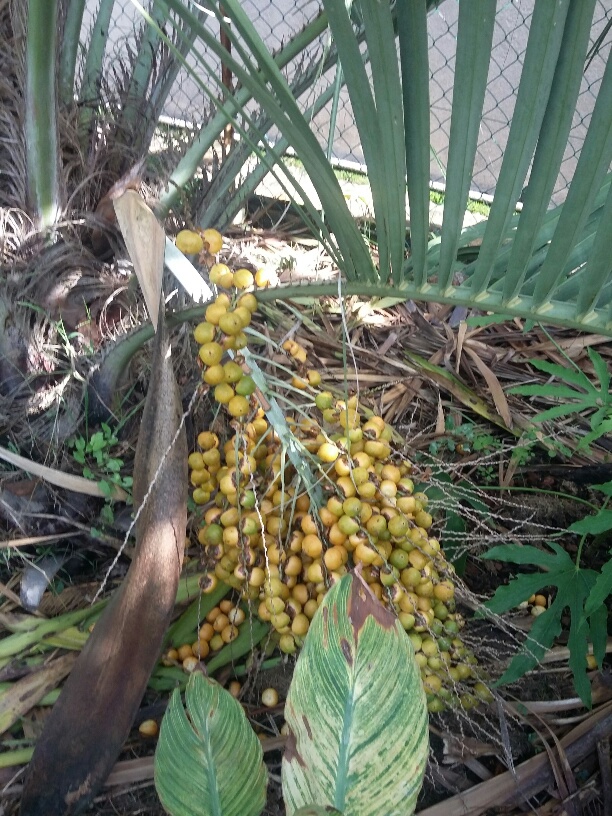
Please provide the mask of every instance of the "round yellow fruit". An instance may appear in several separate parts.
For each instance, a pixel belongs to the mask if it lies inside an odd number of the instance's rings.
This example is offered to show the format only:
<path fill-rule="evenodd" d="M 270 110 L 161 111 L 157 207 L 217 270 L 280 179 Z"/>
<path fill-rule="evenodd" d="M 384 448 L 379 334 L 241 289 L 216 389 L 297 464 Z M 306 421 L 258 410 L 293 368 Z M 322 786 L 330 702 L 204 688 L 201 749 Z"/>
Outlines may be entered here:
<path fill-rule="evenodd" d="M 175 245 L 178 249 L 185 254 L 197 254 L 201 252 L 203 248 L 203 241 L 201 236 L 197 233 L 187 229 L 180 231 L 176 237 Z"/>
<path fill-rule="evenodd" d="M 214 255 L 220 251 L 223 243 L 223 239 L 220 233 L 215 229 L 210 228 L 204 230 L 202 234 L 203 243 L 206 245 L 208 252 Z"/>

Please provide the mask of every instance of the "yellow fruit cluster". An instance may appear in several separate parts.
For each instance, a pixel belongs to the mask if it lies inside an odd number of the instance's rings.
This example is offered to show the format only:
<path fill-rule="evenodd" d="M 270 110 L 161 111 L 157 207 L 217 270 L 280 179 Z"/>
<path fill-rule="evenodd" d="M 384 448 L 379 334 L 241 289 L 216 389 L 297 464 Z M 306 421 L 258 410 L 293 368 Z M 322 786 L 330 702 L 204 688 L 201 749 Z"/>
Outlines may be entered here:
<path fill-rule="evenodd" d="M 231 297 L 223 292 L 206 310 L 206 320 L 194 328 L 205 382 L 214 388 L 214 396 L 234 419 L 234 434 L 223 443 L 216 434 L 206 430 L 198 435 L 198 450 L 188 457 L 195 504 L 207 505 L 198 536 L 204 559 L 216 578 L 235 588 L 252 605 L 261 619 L 270 622 L 282 652 L 293 653 L 302 645 L 311 621 L 329 586 L 349 569 L 358 566 L 374 594 L 394 611 L 412 640 L 431 711 L 439 711 L 450 703 L 469 708 L 492 695 L 479 677 L 475 657 L 458 636 L 464 622 L 456 610 L 453 567 L 446 561 L 438 539 L 430 535 L 433 520 L 427 509 L 427 495 L 415 491 L 411 463 L 395 450 L 392 428 L 379 416 L 365 416 L 355 397 L 338 401 L 330 391 L 319 390 L 321 373 L 307 367 L 307 351 L 293 339 L 282 345 L 296 371 L 292 384 L 313 399 L 308 412 L 287 421 L 305 456 L 310 456 L 324 494 L 323 506 L 314 507 L 255 397 L 255 385 L 238 351 L 246 346 L 245 330 L 257 305 L 256 296 L 241 289 L 254 284 L 249 270 L 232 271 L 222 263 L 211 268 L 211 281 L 218 286 L 239 290 Z M 233 361 L 222 362 L 227 348 L 238 352 Z"/>
<path fill-rule="evenodd" d="M 185 643 L 168 650 L 163 657 L 164 664 L 168 666 L 180 664 L 187 671 L 191 672 L 198 665 L 199 661 L 205 659 L 210 653 L 219 651 L 222 647 L 236 639 L 239 633 L 239 627 L 245 620 L 246 616 L 244 610 L 238 605 L 233 604 L 230 600 L 224 599 L 207 614 L 198 631 L 198 639 L 192 643 Z"/>

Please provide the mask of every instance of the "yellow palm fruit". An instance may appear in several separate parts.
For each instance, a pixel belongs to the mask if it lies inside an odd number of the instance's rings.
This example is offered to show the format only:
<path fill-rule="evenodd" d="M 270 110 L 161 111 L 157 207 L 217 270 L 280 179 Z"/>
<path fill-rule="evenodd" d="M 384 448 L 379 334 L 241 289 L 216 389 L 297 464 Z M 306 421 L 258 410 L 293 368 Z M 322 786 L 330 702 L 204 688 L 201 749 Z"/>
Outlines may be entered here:
<path fill-rule="evenodd" d="M 220 317 L 227 312 L 227 306 L 224 304 L 217 301 L 207 306 L 205 313 L 206 322 L 210 323 L 216 327 L 218 325 Z"/>
<path fill-rule="evenodd" d="M 233 311 L 233 312 L 240 320 L 243 328 L 247 327 L 251 324 L 252 316 L 251 311 L 245 306 L 237 305 Z"/>
<path fill-rule="evenodd" d="M 219 440 L 218 435 L 209 431 L 204 431 L 199 434 L 197 440 L 198 444 L 203 451 L 207 451 L 219 447 Z"/>
<path fill-rule="evenodd" d="M 206 321 L 202 321 L 196 326 L 193 333 L 195 341 L 200 345 L 214 340 L 216 332 L 216 326 Z"/>
<path fill-rule="evenodd" d="M 340 453 L 338 447 L 334 444 L 330 442 L 325 442 L 317 449 L 317 455 L 320 460 L 326 463 L 331 463 L 336 460 Z"/>
<path fill-rule="evenodd" d="M 238 307 L 244 307 L 248 309 L 251 314 L 257 311 L 258 305 L 256 296 L 252 293 L 246 293 L 240 296 L 237 303 Z"/>
<path fill-rule="evenodd" d="M 227 383 L 223 382 L 216 386 L 214 392 L 214 396 L 215 400 L 221 404 L 227 404 L 231 401 L 234 396 L 234 389 Z"/>
<path fill-rule="evenodd" d="M 204 369 L 202 376 L 203 381 L 210 385 L 214 386 L 219 384 L 225 382 L 225 375 L 223 367 L 219 362 Z"/>
<path fill-rule="evenodd" d="M 227 311 L 219 317 L 218 325 L 221 331 L 222 331 L 227 335 L 233 337 L 241 333 L 244 327 L 243 322 L 240 316 L 235 314 L 233 311 Z"/>
<path fill-rule="evenodd" d="M 228 403 L 228 410 L 231 416 L 235 418 L 241 418 L 247 416 L 249 412 L 249 402 L 244 396 L 236 395 L 230 399 Z"/>
<path fill-rule="evenodd" d="M 191 230 L 186 229 L 181 231 L 176 235 L 175 244 L 178 249 L 185 254 L 197 254 L 201 252 L 203 248 L 203 241 L 201 236 L 197 233 Z"/>
<path fill-rule="evenodd" d="M 261 698 L 262 704 L 266 707 L 274 707 L 278 704 L 279 700 L 278 692 L 273 688 L 266 688 L 262 693 Z"/>
<path fill-rule="evenodd" d="M 235 288 L 240 290 L 250 288 L 254 283 L 254 275 L 247 268 L 240 268 L 234 272 L 234 281 L 233 281 Z"/>
<path fill-rule="evenodd" d="M 203 242 L 210 254 L 215 255 L 222 249 L 223 239 L 221 235 L 216 229 L 209 228 L 202 231 L 201 235 L 202 235 Z"/>
<path fill-rule="evenodd" d="M 202 345 L 199 350 L 199 357 L 204 365 L 211 366 L 220 363 L 223 355 L 223 350 L 221 344 L 214 342 L 210 342 Z"/>

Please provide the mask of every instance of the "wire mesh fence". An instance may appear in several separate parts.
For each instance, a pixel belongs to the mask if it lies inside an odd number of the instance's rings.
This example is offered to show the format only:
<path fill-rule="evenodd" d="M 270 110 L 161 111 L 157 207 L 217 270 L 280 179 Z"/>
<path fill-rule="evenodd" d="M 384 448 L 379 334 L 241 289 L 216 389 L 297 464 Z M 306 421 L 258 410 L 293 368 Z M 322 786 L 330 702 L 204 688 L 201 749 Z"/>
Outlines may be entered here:
<path fill-rule="evenodd" d="M 493 197 L 511 125 L 535 0 L 499 0 L 488 80 L 472 183 L 473 192 Z M 347 91 L 341 87 L 334 109 L 332 92 L 336 76 L 336 67 L 317 72 L 330 45 L 328 32 L 324 32 L 285 67 L 285 74 L 290 82 L 295 82 L 309 70 L 316 76 L 298 98 L 303 111 L 309 111 L 325 92 L 331 100 L 318 111 L 311 111 L 311 127 L 334 160 L 362 165 L 364 158 Z M 428 25 L 430 44 L 431 180 L 443 186 L 448 155 L 459 0 L 446 0 L 429 14 Z M 578 160 L 612 41 L 611 33 L 599 44 L 597 52 L 586 66 L 569 140 L 553 197 L 555 205 L 564 199 Z M 273 53 L 288 42 L 321 11 L 318 0 L 309 0 L 296 4 L 291 0 L 244 0 L 242 6 Z M 189 124 L 197 128 L 205 123 L 213 110 L 211 103 L 187 69 L 181 67 L 161 113 L 180 124 Z M 122 54 L 134 48 L 140 23 L 139 13 L 130 0 L 117 0 L 114 5 L 105 56 L 109 77 L 120 72 Z M 597 0 L 590 41 L 595 43 L 612 15 L 609 0 Z M 84 42 L 93 24 L 100 1 L 88 0 L 83 22 Z M 278 135 L 271 131 L 270 139 Z"/>

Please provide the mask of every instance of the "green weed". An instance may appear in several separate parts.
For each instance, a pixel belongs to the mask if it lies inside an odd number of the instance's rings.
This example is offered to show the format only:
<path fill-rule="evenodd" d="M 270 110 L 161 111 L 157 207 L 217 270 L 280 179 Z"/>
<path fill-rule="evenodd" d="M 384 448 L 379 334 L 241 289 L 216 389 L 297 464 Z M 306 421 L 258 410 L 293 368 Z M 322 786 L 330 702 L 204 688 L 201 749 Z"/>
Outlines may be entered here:
<path fill-rule="evenodd" d="M 68 445 L 72 450 L 73 459 L 82 467 L 82 475 L 86 478 L 97 482 L 107 499 L 100 513 L 102 520 L 111 524 L 114 520 L 112 505 L 110 500 L 113 484 L 119 485 L 129 493 L 133 484 L 132 476 L 122 476 L 121 471 L 124 464 L 123 460 L 113 455 L 113 450 L 119 441 L 113 430 L 106 423 L 102 423 L 100 429 L 87 438 L 80 436 L 68 441 Z"/>
<path fill-rule="evenodd" d="M 582 550 L 589 536 L 599 535 L 612 531 L 612 511 L 606 507 L 612 495 L 612 481 L 595 487 L 606 496 L 603 505 L 594 515 L 586 516 L 568 527 L 568 532 L 581 535 L 575 560 L 555 541 L 548 541 L 549 551 L 531 546 L 511 544 L 494 547 L 481 557 L 486 559 L 539 568 L 539 572 L 518 575 L 505 586 L 498 587 L 493 597 L 485 606 L 492 612 L 500 614 L 515 607 L 546 587 L 554 587 L 554 599 L 548 608 L 535 620 L 521 652 L 515 656 L 499 682 L 508 683 L 517 680 L 536 665 L 561 632 L 565 611 L 569 609 L 570 625 L 568 644 L 570 655 L 569 664 L 572 671 L 576 690 L 585 704 L 591 706 L 591 690 L 587 675 L 587 654 L 591 643 L 597 664 L 601 667 L 606 651 L 608 612 L 605 602 L 612 592 L 612 559 L 599 571 L 581 567 Z"/>

